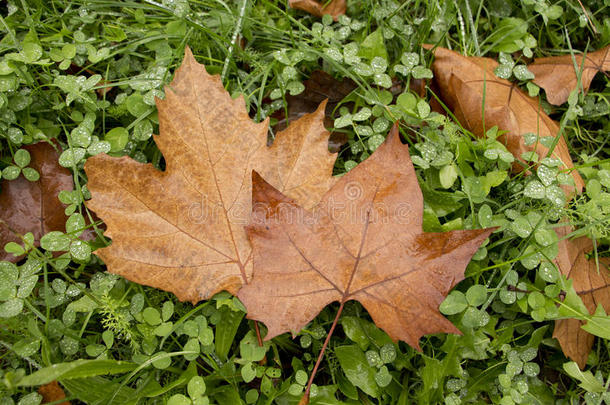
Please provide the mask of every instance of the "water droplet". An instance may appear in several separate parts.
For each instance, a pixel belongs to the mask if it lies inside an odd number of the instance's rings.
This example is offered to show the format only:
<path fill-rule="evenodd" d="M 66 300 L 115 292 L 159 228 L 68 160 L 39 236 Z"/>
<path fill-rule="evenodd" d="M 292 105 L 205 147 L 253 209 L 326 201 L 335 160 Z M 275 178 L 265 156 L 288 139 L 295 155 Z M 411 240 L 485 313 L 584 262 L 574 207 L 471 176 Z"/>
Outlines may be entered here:
<path fill-rule="evenodd" d="M 416 53 L 408 52 L 410 53 L 404 53 L 401 58 L 401 61 L 403 65 L 410 69 L 415 66 L 419 63 L 419 55 Z"/>
<path fill-rule="evenodd" d="M 524 217 L 519 217 L 515 219 L 515 220 L 511 225 L 511 229 L 519 236 L 522 238 L 526 238 L 530 235 L 532 231 L 532 227 L 528 220 Z"/>
<path fill-rule="evenodd" d="M 353 115 L 352 119 L 355 121 L 362 121 L 368 119 L 371 115 L 371 110 L 367 107 L 363 107 L 365 108 L 361 108 L 358 112 Z"/>
<path fill-rule="evenodd" d="M 390 77 L 386 74 L 385 73 L 381 73 L 379 74 L 375 74 L 373 78 L 375 84 L 382 87 L 386 88 L 390 88 L 392 86 L 392 82 Z"/>
<path fill-rule="evenodd" d="M 537 376 L 540 371 L 540 367 L 537 363 L 527 362 L 529 363 L 525 363 L 523 367 L 523 371 L 527 376 L 532 377 L 533 377 Z"/>
<path fill-rule="evenodd" d="M 329 48 L 325 49 L 325 54 L 332 59 L 339 62 L 342 62 L 343 58 L 341 52 L 338 50 L 334 48 Z"/>
<path fill-rule="evenodd" d="M 509 79 L 512 73 L 512 66 L 508 65 L 499 65 L 494 71 L 495 75 L 503 79 Z"/>
<path fill-rule="evenodd" d="M 449 379 L 446 384 L 447 389 L 450 391 L 454 392 L 458 391 L 463 388 L 466 384 L 466 380 L 452 378 L 454 379 Z"/>
<path fill-rule="evenodd" d="M 545 188 L 543 184 L 539 181 L 535 180 L 531 180 L 526 186 L 524 190 L 524 195 L 528 197 L 536 199 L 540 199 L 544 198 L 545 194 Z"/>
<path fill-rule="evenodd" d="M 370 350 L 366 352 L 366 359 L 370 366 L 375 367 L 380 365 L 383 364 L 383 363 L 380 356 L 378 352 L 374 350 Z"/>
<path fill-rule="evenodd" d="M 371 66 L 375 72 L 376 73 L 383 73 L 386 71 L 387 67 L 387 62 L 384 58 L 378 57 L 374 57 L 372 61 L 371 62 Z"/>
<path fill-rule="evenodd" d="M 362 63 L 357 63 L 354 68 L 355 73 L 356 73 L 362 76 L 369 76 L 373 74 L 373 70 L 370 66 L 366 64 L 361 62 Z"/>
<path fill-rule="evenodd" d="M 554 170 L 544 165 L 540 165 L 537 170 L 537 175 L 541 182 L 546 186 L 548 186 L 552 184 L 556 179 L 557 174 L 556 170 Z"/>
<path fill-rule="evenodd" d="M 9 318 L 15 316 L 19 314 L 23 308 L 23 300 L 16 298 L 4 302 L 0 306 L 0 317 Z"/>
<path fill-rule="evenodd" d="M 389 126 L 390 122 L 386 118 L 382 117 L 380 117 L 375 120 L 373 124 L 373 128 L 374 132 L 379 133 L 385 132 Z"/>
<path fill-rule="evenodd" d="M 558 271 L 554 265 L 549 262 L 545 262 L 540 265 L 538 272 L 539 276 L 545 281 L 551 283 L 555 282 L 557 280 L 558 276 Z"/>
<path fill-rule="evenodd" d="M 385 363 L 390 363 L 395 360 L 396 356 L 396 350 L 393 344 L 386 344 L 381 347 L 380 352 L 380 356 L 381 360 Z"/>

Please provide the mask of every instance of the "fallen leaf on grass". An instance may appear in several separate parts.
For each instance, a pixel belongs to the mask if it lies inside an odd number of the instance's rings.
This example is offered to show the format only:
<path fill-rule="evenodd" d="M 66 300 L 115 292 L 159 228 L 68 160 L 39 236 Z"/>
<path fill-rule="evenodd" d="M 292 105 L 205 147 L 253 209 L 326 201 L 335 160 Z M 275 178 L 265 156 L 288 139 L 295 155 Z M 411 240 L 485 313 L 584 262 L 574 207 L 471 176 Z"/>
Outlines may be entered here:
<path fill-rule="evenodd" d="M 331 127 L 335 119 L 331 114 L 337 105 L 358 86 L 350 79 L 337 80 L 329 74 L 323 71 L 313 71 L 308 79 L 304 81 L 305 90 L 300 94 L 295 96 L 287 94 L 286 101 L 288 108 L 288 115 L 279 119 L 275 127 L 276 131 L 286 128 L 289 122 L 293 121 L 308 113 L 314 112 L 322 101 L 327 100 L 326 109 L 325 125 Z"/>
<path fill-rule="evenodd" d="M 284 130 L 289 123 L 301 117 L 306 114 L 316 111 L 323 101 L 327 100 L 325 111 L 324 125 L 328 128 L 333 127 L 335 118 L 333 113 L 337 105 L 357 87 L 353 81 L 347 78 L 341 80 L 337 80 L 326 72 L 318 70 L 313 72 L 308 79 L 304 82 L 305 90 L 300 94 L 295 96 L 289 95 L 286 96 L 286 102 L 288 107 L 287 116 L 284 115 L 284 110 L 280 110 L 274 118 L 278 118 L 278 122 L 274 127 L 274 131 Z M 329 140 L 329 149 L 333 152 L 338 152 L 341 146 L 347 142 L 347 136 L 342 132 L 335 131 L 331 133 Z"/>
<path fill-rule="evenodd" d="M 546 156 L 548 149 L 539 143 L 535 148 L 524 144 L 522 134 L 528 132 L 538 133 L 540 137 L 557 135 L 558 125 L 539 109 L 538 102 L 524 93 L 508 81 L 496 77 L 492 70 L 497 66 L 497 62 L 487 58 L 467 57 L 443 48 L 436 48 L 435 53 L 435 60 L 432 66 L 435 73 L 435 78 L 441 90 L 441 96 L 453 110 L 459 121 L 476 135 L 480 137 L 484 136 L 484 129 L 497 125 L 499 129 L 510 131 L 504 136 L 507 147 L 518 160 L 523 152 L 536 151 L 540 157 Z M 585 237 L 572 240 L 563 238 L 571 232 L 571 226 L 556 229 L 559 238 L 559 255 L 555 261 L 563 275 L 573 280 L 573 286 L 591 313 L 595 312 L 596 304 L 601 303 L 605 309 L 610 309 L 610 278 L 603 268 L 598 274 L 595 260 L 587 260 L 585 255 L 592 250 L 593 245 L 591 240 Z M 581 328 L 582 322 L 576 319 L 557 320 L 554 335 L 558 340 L 564 353 L 583 368 L 593 343 L 593 336 Z M 561 160 L 567 168 L 574 168 L 565 140 L 561 138 L 552 154 Z M 575 189 L 563 187 L 564 191 L 569 199 L 575 192 L 582 192 L 584 182 L 576 170 L 571 170 L 575 185 Z M 485 99 L 485 115 L 481 114 L 483 99 Z M 605 263 L 606 259 L 599 260 Z"/>
<path fill-rule="evenodd" d="M 345 14 L 347 5 L 347 0 L 324 0 L 320 1 L 312 0 L 289 0 L 289 5 L 291 8 L 300 9 L 318 17 L 321 17 L 326 14 L 331 15 L 336 22 L 339 16 Z"/>
<path fill-rule="evenodd" d="M 559 241 L 559 254 L 555 261 L 562 274 L 573 281 L 573 287 L 582 300 L 590 314 L 594 313 L 598 305 L 602 305 L 606 311 L 610 310 L 610 258 L 599 257 L 599 270 L 594 256 L 587 260 L 586 254 L 592 252 L 594 248 L 593 242 L 588 237 L 580 237 L 573 240 L 565 239 Z M 584 322 L 577 319 L 556 320 L 553 337 L 557 338 L 565 355 L 576 362 L 582 370 L 585 366 L 594 341 L 594 336 L 581 328 Z M 559 237 L 564 239 L 571 231 L 571 227 L 565 226 L 556 230 Z"/>
<path fill-rule="evenodd" d="M 602 49 L 585 55 L 575 54 L 573 60 L 572 55 L 567 55 L 552 57 L 547 57 L 536 59 L 532 64 L 528 65 L 528 69 L 535 75 L 533 82 L 544 89 L 546 93 L 547 99 L 551 104 L 560 105 L 567 101 L 570 93 L 578 87 L 578 78 L 577 73 L 581 74 L 581 84 L 584 91 L 586 93 L 596 73 L 610 70 L 610 45 Z"/>
<path fill-rule="evenodd" d="M 43 397 L 42 404 L 51 403 L 58 405 L 70 405 L 70 401 L 60 401 L 66 398 L 65 392 L 56 380 L 49 383 L 38 387 L 38 393 Z"/>
<path fill-rule="evenodd" d="M 499 138 L 516 159 L 522 160 L 522 153 L 535 151 L 541 159 L 547 155 L 549 149 L 539 142 L 532 146 L 526 146 L 523 135 L 527 133 L 538 134 L 539 138 L 558 136 L 559 128 L 555 122 L 542 111 L 538 101 L 524 93 L 513 83 L 497 77 L 493 72 L 498 63 L 490 58 L 468 57 L 444 48 L 435 48 L 434 53 L 435 57 L 432 68 L 441 93 L 441 97 L 453 112 L 460 123 L 477 136 L 484 137 L 486 131 L 496 125 L 500 130 L 509 131 Z M 573 169 L 573 165 L 566 142 L 562 136 L 554 149 L 552 156 L 562 162 L 565 169 Z M 584 183 L 577 171 L 571 170 L 577 192 L 582 191 Z M 522 170 L 521 164 L 516 163 L 513 167 L 517 171 Z"/>
<path fill-rule="evenodd" d="M 307 207 L 313 207 L 335 181 L 331 174 L 336 154 L 328 153 L 328 134 L 323 125 L 325 102 L 312 114 L 305 115 L 278 134 L 272 146 L 267 148 L 268 120 L 257 124 L 248 117 L 243 97 L 233 100 L 223 87 L 219 76 L 210 76 L 187 48 L 183 62 L 166 92 L 165 100 L 157 100 L 160 134 L 154 138 L 166 161 L 166 171 L 157 170 L 150 164 L 141 164 L 127 157 L 115 158 L 105 155 L 98 155 L 88 160 L 85 166 L 92 198 L 88 204 L 106 223 L 113 244 L 95 252 L 106 264 L 109 271 L 136 282 L 173 292 L 181 300 L 197 302 L 223 290 L 233 293 L 250 280 L 252 270 L 251 247 L 243 227 L 249 223 L 251 211 L 251 170 L 256 170 L 277 187 Z"/>
<path fill-rule="evenodd" d="M 22 147 L 30 153 L 31 159 L 29 166 L 35 169 L 40 175 L 39 180 L 33 182 L 26 179 L 21 175 L 15 180 L 1 180 L 0 201 L 1 213 L 0 220 L 0 259 L 15 262 L 20 259 L 4 251 L 4 245 L 9 242 L 23 243 L 19 236 L 31 231 L 34 236 L 35 245 L 39 246 L 40 237 L 51 231 L 65 231 L 65 223 L 67 218 L 64 212 L 66 206 L 59 201 L 58 195 L 61 190 L 72 190 L 74 186 L 72 173 L 58 164 L 59 155 L 51 145 L 45 142 L 40 142 L 35 144 Z"/>
<path fill-rule="evenodd" d="M 267 340 L 284 332 L 298 332 L 331 302 L 338 301 L 341 305 L 327 339 L 332 333 L 346 301 L 357 300 L 366 308 L 376 324 L 394 340 L 401 340 L 418 349 L 421 335 L 442 332 L 459 333 L 458 329 L 438 311 L 439 306 L 453 286 L 464 278 L 464 271 L 473 254 L 494 229 L 465 230 L 440 233 L 424 233 L 422 228 L 423 198 L 406 145 L 401 144 L 397 126 L 394 126 L 388 138 L 372 156 L 342 177 L 325 195 L 317 206 L 308 211 L 273 187 L 257 174 L 253 173 L 253 224 L 246 228 L 253 247 L 254 274 L 251 282 L 239 291 L 238 296 L 248 310 L 247 318 L 264 322 L 268 328 Z"/>

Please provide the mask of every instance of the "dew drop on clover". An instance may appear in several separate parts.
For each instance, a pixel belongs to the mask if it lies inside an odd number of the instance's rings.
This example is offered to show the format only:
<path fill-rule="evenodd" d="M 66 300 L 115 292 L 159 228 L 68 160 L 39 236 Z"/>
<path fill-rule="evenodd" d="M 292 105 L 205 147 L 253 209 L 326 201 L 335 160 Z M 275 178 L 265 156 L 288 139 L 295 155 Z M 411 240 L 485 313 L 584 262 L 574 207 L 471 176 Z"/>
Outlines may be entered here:
<path fill-rule="evenodd" d="M 79 345 L 78 341 L 72 338 L 66 336 L 60 341 L 59 345 L 62 352 L 66 355 L 71 355 L 75 354 L 78 350 L 79 349 Z"/>
<path fill-rule="evenodd" d="M 401 58 L 401 60 L 402 64 L 406 66 L 409 70 L 410 69 L 415 66 L 419 63 L 419 56 L 417 53 L 409 52 L 408 53 L 404 53 Z"/>
<path fill-rule="evenodd" d="M 4 302 L 4 303 L 0 304 L 0 317 L 9 318 L 17 315 L 22 312 L 23 306 L 23 300 L 15 298 Z"/>
<path fill-rule="evenodd" d="M 552 283 L 556 281 L 558 277 L 558 271 L 555 266 L 555 265 L 549 262 L 542 262 L 538 270 L 538 275 L 539 273 L 540 278 L 547 282 Z"/>
<path fill-rule="evenodd" d="M 509 65 L 499 65 L 494 71 L 495 75 L 503 79 L 509 79 L 512 73 L 512 67 Z"/>
<path fill-rule="evenodd" d="M 540 366 L 536 363 L 530 362 L 528 362 L 523 365 L 523 373 L 529 377 L 534 377 L 538 375 L 540 371 Z"/>
<path fill-rule="evenodd" d="M 465 387 L 467 381 L 463 379 L 452 378 L 447 381 L 446 386 L 447 389 L 452 392 L 456 392 Z"/>
<path fill-rule="evenodd" d="M 524 190 L 524 196 L 535 199 L 540 199 L 544 198 L 545 194 L 545 187 L 541 182 L 536 180 L 531 180 L 526 186 Z"/>
<path fill-rule="evenodd" d="M 385 88 L 389 88 L 392 86 L 392 82 L 390 77 L 386 74 L 384 73 L 378 73 L 374 74 L 373 79 L 374 83 L 380 86 Z"/>
<path fill-rule="evenodd" d="M 544 165 L 540 165 L 537 170 L 537 176 L 544 185 L 547 186 L 551 185 L 555 180 L 557 176 L 557 172 L 554 170 Z"/>
<path fill-rule="evenodd" d="M 377 367 L 383 364 L 382 360 L 379 353 L 375 350 L 368 350 L 365 354 L 368 364 L 373 367 Z"/>
<path fill-rule="evenodd" d="M 393 362 L 396 358 L 396 350 L 393 344 L 384 344 L 380 349 L 379 354 L 381 359 L 383 363 L 389 363 Z"/>
<path fill-rule="evenodd" d="M 341 52 L 335 48 L 326 48 L 325 51 L 324 51 L 327 56 L 334 60 L 338 62 L 341 62 L 343 58 Z"/>

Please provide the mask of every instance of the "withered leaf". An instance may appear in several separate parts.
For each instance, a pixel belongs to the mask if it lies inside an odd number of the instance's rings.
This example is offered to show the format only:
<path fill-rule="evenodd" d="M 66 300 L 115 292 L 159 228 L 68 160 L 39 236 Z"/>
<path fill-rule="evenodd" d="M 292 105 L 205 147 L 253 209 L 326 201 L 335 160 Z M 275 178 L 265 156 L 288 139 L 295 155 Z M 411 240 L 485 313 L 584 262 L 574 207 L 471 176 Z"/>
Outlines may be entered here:
<path fill-rule="evenodd" d="M 238 292 L 238 296 L 248 310 L 248 318 L 264 322 L 268 328 L 267 339 L 288 331 L 298 332 L 327 305 L 336 300 L 342 304 L 350 300 L 357 300 L 366 308 L 376 324 L 395 340 L 399 339 L 418 349 L 421 335 L 440 332 L 460 333 L 437 309 L 451 288 L 463 278 L 465 268 L 472 256 L 493 229 L 466 230 L 441 233 L 424 233 L 422 229 L 423 198 L 406 145 L 401 144 L 396 125 L 387 139 L 371 157 L 341 178 L 328 192 L 313 210 L 308 211 L 264 181 L 261 176 L 253 173 L 253 222 L 247 229 L 253 248 L 254 273 L 252 281 Z"/>
<path fill-rule="evenodd" d="M 304 81 L 305 90 L 300 94 L 295 96 L 287 94 L 286 99 L 288 110 L 288 115 L 283 117 L 283 109 L 279 111 L 282 115 L 278 116 L 278 122 L 273 129 L 280 130 L 286 128 L 289 122 L 293 121 L 308 113 L 314 112 L 322 101 L 327 100 L 325 125 L 331 128 L 334 118 L 331 114 L 336 106 L 357 87 L 353 81 L 347 78 L 341 80 L 337 80 L 329 74 L 323 71 L 318 70 L 311 73 L 310 77 Z"/>
<path fill-rule="evenodd" d="M 42 397 L 42 404 L 52 403 L 56 405 L 70 405 L 70 401 L 60 401 L 66 398 L 65 392 L 58 382 L 55 380 L 47 384 L 43 385 L 38 388 L 38 392 Z"/>
<path fill-rule="evenodd" d="M 323 101 L 327 100 L 325 111 L 324 125 L 328 128 L 333 127 L 334 119 L 333 112 L 338 104 L 354 90 L 357 86 L 352 80 L 345 78 L 342 80 L 337 80 L 329 74 L 323 71 L 318 70 L 311 73 L 310 77 L 304 81 L 305 90 L 300 94 L 295 96 L 291 95 L 286 96 L 287 107 L 287 115 L 284 114 L 284 110 L 280 110 L 272 116 L 278 119 L 277 123 L 274 127 L 274 131 L 278 131 L 286 128 L 288 124 L 306 114 L 316 111 Z M 334 152 L 338 152 L 340 147 L 347 142 L 347 136 L 342 132 L 331 132 L 329 140 L 329 149 Z"/>
<path fill-rule="evenodd" d="M 532 146 L 526 146 L 523 135 L 527 133 L 537 134 L 540 138 L 557 136 L 559 129 L 558 125 L 542 111 L 538 101 L 524 93 L 513 83 L 497 77 L 493 72 L 498 63 L 490 58 L 468 57 L 444 48 L 434 48 L 435 57 L 432 66 L 435 78 L 441 93 L 441 97 L 453 112 L 458 120 L 464 127 L 480 137 L 485 136 L 485 131 L 495 126 L 504 131 L 509 131 L 499 138 L 519 161 L 522 154 L 533 150 L 542 158 L 547 155 L 549 149 L 539 142 Z M 573 169 L 573 165 L 565 139 L 562 137 L 554 149 L 552 156 L 561 161 L 566 169 Z M 577 192 L 582 190 L 584 182 L 576 170 L 571 170 Z M 514 169 L 521 170 L 521 166 L 515 162 Z"/>
<path fill-rule="evenodd" d="M 436 81 L 441 89 L 441 96 L 452 109 L 464 126 L 480 137 L 484 136 L 483 118 L 487 129 L 495 124 L 502 130 L 510 131 L 505 135 L 505 144 L 517 159 L 524 152 L 535 150 L 540 156 L 545 156 L 548 150 L 543 145 L 529 146 L 524 144 L 522 134 L 528 132 L 537 133 L 541 136 L 556 136 L 558 129 L 557 124 L 539 109 L 537 101 L 525 94 L 508 81 L 496 77 L 493 70 L 498 64 L 489 58 L 466 57 L 454 52 L 441 48 L 436 48 L 433 66 Z M 607 309 L 610 305 L 608 301 L 608 274 L 598 275 L 595 261 L 588 261 L 585 256 L 592 248 L 592 241 L 585 237 L 574 240 L 561 239 L 571 232 L 570 227 L 558 228 L 559 244 L 559 255 L 555 261 L 563 274 L 573 280 L 574 288 L 590 311 L 595 309 L 596 303 L 601 303 Z M 554 335 L 558 340 L 565 354 L 583 367 L 593 344 L 593 336 L 581 328 L 582 323 L 575 319 L 557 321 Z M 560 159 L 567 168 L 574 168 L 565 140 L 561 138 L 552 155 Z M 576 170 L 571 170 L 576 189 L 563 187 L 568 199 L 576 192 L 582 192 L 584 182 Z M 481 113 L 485 91 L 485 115 Z"/>
<path fill-rule="evenodd" d="M 31 159 L 29 166 L 37 170 L 40 175 L 39 180 L 33 182 L 26 179 L 21 175 L 15 180 L 2 180 L 1 184 L 0 199 L 0 260 L 16 261 L 20 259 L 4 251 L 4 245 L 9 242 L 23 243 L 17 235 L 23 235 L 28 232 L 32 232 L 37 247 L 41 236 L 51 231 L 65 231 L 65 223 L 67 218 L 64 212 L 66 206 L 59 201 L 58 195 L 61 190 L 73 190 L 73 178 L 71 172 L 58 164 L 59 156 L 53 146 L 45 142 L 39 142 L 32 145 L 22 147 L 30 153 Z"/>
<path fill-rule="evenodd" d="M 127 157 L 113 158 L 106 155 L 98 155 L 88 160 L 85 166 L 92 198 L 87 204 L 105 221 L 108 228 L 107 235 L 113 239 L 111 246 L 95 251 L 112 272 L 133 281 L 173 292 L 181 300 L 196 302 L 223 290 L 235 293 L 241 285 L 249 281 L 252 271 L 251 248 L 243 226 L 249 223 L 251 208 L 251 170 L 257 170 L 277 187 L 307 207 L 312 207 L 336 180 L 331 176 L 335 155 L 328 152 L 328 133 L 322 125 L 325 103 L 321 104 L 316 112 L 304 116 L 278 135 L 272 146 L 267 148 L 268 120 L 257 124 L 248 117 L 243 97 L 233 100 L 223 87 L 219 76 L 210 76 L 187 47 L 182 65 L 176 72 L 173 82 L 165 90 L 165 100 L 157 100 L 160 134 L 153 138 L 166 159 L 166 171 L 157 170 L 150 164 L 141 164 Z"/>
<path fill-rule="evenodd" d="M 597 51 L 588 53 L 585 55 L 579 54 L 575 54 L 573 60 L 572 55 L 567 55 L 552 57 L 546 57 L 537 59 L 527 67 L 535 76 L 533 82 L 544 89 L 546 93 L 547 99 L 551 104 L 560 105 L 567 101 L 570 93 L 578 87 L 578 78 L 577 73 L 581 72 L 581 85 L 586 94 L 595 75 L 599 72 L 606 71 L 610 71 L 610 45 Z"/>
<path fill-rule="evenodd" d="M 300 9 L 318 17 L 328 14 L 332 16 L 335 21 L 337 20 L 339 16 L 345 14 L 347 5 L 347 0 L 324 0 L 320 1 L 312 0 L 289 0 L 289 5 L 291 8 Z"/>
<path fill-rule="evenodd" d="M 559 243 L 559 254 L 555 261 L 561 273 L 573 281 L 573 287 L 591 314 L 595 312 L 597 306 L 601 304 L 606 311 L 610 311 L 610 258 L 604 257 L 599 257 L 599 267 L 594 257 L 587 259 L 586 255 L 594 250 L 593 242 L 588 237 L 581 237 L 574 239 L 562 239 Z M 555 321 L 553 337 L 557 338 L 564 353 L 578 364 L 581 369 L 585 367 L 587 359 L 594 341 L 594 337 L 580 327 L 585 323 L 577 319 L 564 319 Z M 571 227 L 565 226 L 556 230 L 559 237 L 564 238 L 572 231 Z"/>

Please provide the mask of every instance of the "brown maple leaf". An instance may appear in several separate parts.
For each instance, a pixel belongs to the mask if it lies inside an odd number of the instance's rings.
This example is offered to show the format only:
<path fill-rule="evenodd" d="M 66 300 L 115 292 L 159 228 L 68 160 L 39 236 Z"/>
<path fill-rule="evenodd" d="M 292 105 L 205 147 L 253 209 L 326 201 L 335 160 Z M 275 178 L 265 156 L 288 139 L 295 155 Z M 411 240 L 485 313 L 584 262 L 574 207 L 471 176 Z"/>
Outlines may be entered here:
<path fill-rule="evenodd" d="M 300 9 L 318 17 L 328 14 L 332 16 L 335 21 L 337 20 L 339 16 L 345 14 L 347 6 L 347 0 L 324 0 L 320 1 L 312 0 L 289 0 L 289 5 L 291 8 Z"/>
<path fill-rule="evenodd" d="M 557 136 L 559 128 L 555 122 L 542 111 L 538 101 L 524 93 L 513 83 L 497 77 L 493 72 L 498 63 L 490 58 L 468 57 L 441 47 L 433 49 L 435 57 L 432 68 L 443 99 L 463 126 L 477 136 L 484 137 L 487 130 L 495 126 L 507 133 L 499 137 L 516 159 L 522 160 L 521 155 L 526 152 L 535 151 L 541 159 L 547 155 L 549 149 L 539 142 L 532 146 L 526 146 L 523 135 L 527 133 L 536 133 L 540 138 Z M 566 141 L 562 136 L 554 149 L 552 156 L 560 160 L 566 169 L 574 169 Z M 578 193 L 582 190 L 584 182 L 576 170 L 570 170 Z M 523 168 L 516 162 L 512 169 L 519 171 Z"/>
<path fill-rule="evenodd" d="M 593 242 L 588 237 L 580 237 L 572 240 L 566 239 L 560 240 L 560 247 L 558 256 L 555 261 L 562 274 L 573 281 L 573 286 L 576 292 L 581 298 L 588 311 L 593 314 L 600 303 L 605 310 L 610 310 L 610 258 L 604 257 L 599 257 L 599 267 L 594 257 L 587 259 L 586 255 L 594 250 Z M 578 364 L 581 369 L 585 367 L 588 356 L 593 346 L 594 336 L 581 328 L 584 322 L 577 319 L 556 320 L 553 337 L 557 338 L 564 353 Z M 566 238 L 572 230 L 568 225 L 557 229 L 557 233 L 560 238 Z"/>
<path fill-rule="evenodd" d="M 583 55 L 575 54 L 573 59 L 571 55 L 567 55 L 552 57 L 547 57 L 536 59 L 532 64 L 528 65 L 528 69 L 535 75 L 533 82 L 544 89 L 546 93 L 547 99 L 551 104 L 560 105 L 567 101 L 570 93 L 578 87 L 578 74 L 580 74 L 582 88 L 586 94 L 595 75 L 599 72 L 610 71 L 610 44 L 600 50 Z"/>
<path fill-rule="evenodd" d="M 34 235 L 35 245 L 39 246 L 40 237 L 51 231 L 65 231 L 65 223 L 67 218 L 64 212 L 66 206 L 59 201 L 58 195 L 61 190 L 73 190 L 73 178 L 71 172 L 58 164 L 59 156 L 53 146 L 45 142 L 39 142 L 34 144 L 22 147 L 30 153 L 31 159 L 29 166 L 35 169 L 40 175 L 39 180 L 33 182 L 28 180 L 21 175 L 15 180 L 2 180 L 0 196 L 0 260 L 16 261 L 20 259 L 4 251 L 4 245 L 9 242 L 23 243 L 19 235 L 30 232 Z"/>
<path fill-rule="evenodd" d="M 335 155 L 328 152 L 328 133 L 322 125 L 325 103 L 321 104 L 316 112 L 304 116 L 278 135 L 271 148 L 266 146 L 268 122 L 255 123 L 248 117 L 243 96 L 233 100 L 223 87 L 219 76 L 210 76 L 187 48 L 182 65 L 176 72 L 173 82 L 165 90 L 165 100 L 157 100 L 160 134 L 154 138 L 166 161 L 166 171 L 157 170 L 150 164 L 141 164 L 127 157 L 113 158 L 106 155 L 98 155 L 88 160 L 85 166 L 92 198 L 87 204 L 105 221 L 108 228 L 107 235 L 113 239 L 111 246 L 95 251 L 112 272 L 133 281 L 173 292 L 179 299 L 197 302 L 223 290 L 234 293 L 251 278 L 251 247 L 243 227 L 249 223 L 251 208 L 251 170 L 257 170 L 273 184 L 305 206 L 312 207 L 335 181 L 332 174 Z"/>
<path fill-rule="evenodd" d="M 493 229 L 466 230 L 441 233 L 424 233 L 422 228 L 423 198 L 406 145 L 401 144 L 397 126 L 394 126 L 386 142 L 379 147 L 372 156 L 345 175 L 331 188 L 313 210 L 308 211 L 266 182 L 257 174 L 253 174 L 253 224 L 246 228 L 253 246 L 254 273 L 252 281 L 238 292 L 238 296 L 248 310 L 247 318 L 264 322 L 268 328 L 267 340 L 284 332 L 297 333 L 327 305 L 335 301 L 340 302 L 340 309 L 325 343 L 325 348 L 345 302 L 356 299 L 366 308 L 376 324 L 395 340 L 399 339 L 418 349 L 421 335 L 442 332 L 459 333 L 458 329 L 438 311 L 438 307 L 452 287 L 463 279 L 465 268 L 472 256 Z"/>

